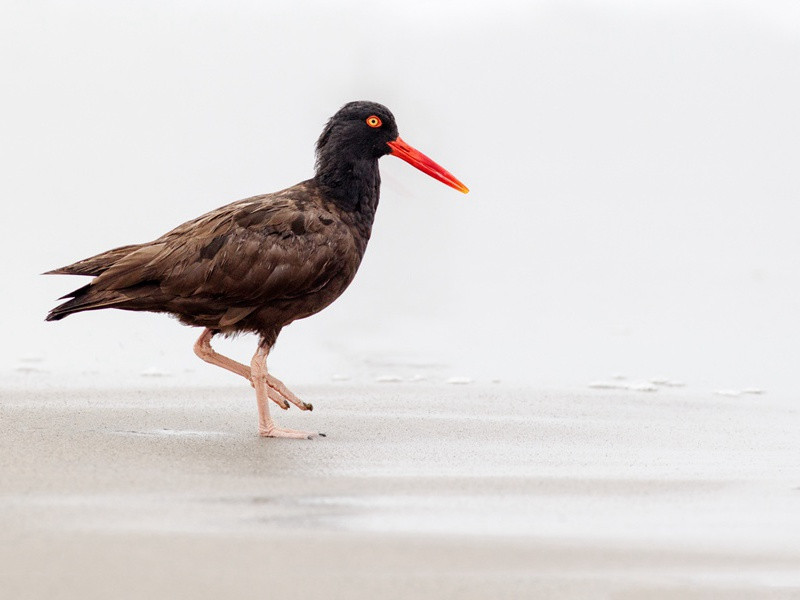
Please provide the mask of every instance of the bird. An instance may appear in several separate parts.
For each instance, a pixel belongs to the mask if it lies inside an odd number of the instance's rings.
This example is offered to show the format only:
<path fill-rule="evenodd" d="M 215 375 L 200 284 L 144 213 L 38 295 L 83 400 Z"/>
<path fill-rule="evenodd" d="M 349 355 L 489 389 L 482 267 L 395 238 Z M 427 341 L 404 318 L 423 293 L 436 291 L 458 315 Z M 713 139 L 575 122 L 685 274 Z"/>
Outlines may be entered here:
<path fill-rule="evenodd" d="M 66 300 L 47 313 L 46 321 L 56 321 L 76 313 L 110 308 L 170 314 L 186 325 L 204 328 L 193 349 L 200 359 L 248 379 L 255 390 L 259 418 L 258 431 L 262 437 L 309 439 L 325 434 L 278 427 L 270 415 L 270 401 L 286 411 L 291 403 L 304 412 L 314 409 L 269 372 L 266 361 L 283 327 L 321 311 L 339 297 L 353 280 L 369 242 L 380 193 L 379 158 L 394 155 L 443 183 L 465 194 L 470 190 L 453 175 L 400 138 L 395 118 L 388 108 L 376 102 L 356 101 L 345 104 L 327 121 L 317 141 L 314 177 L 283 190 L 235 201 L 182 224 L 151 242 L 121 246 L 44 274 L 92 276 L 93 280 L 58 299 Z M 257 334 L 258 344 L 249 366 L 216 352 L 210 344 L 215 335 L 229 336 L 244 333 Z"/>

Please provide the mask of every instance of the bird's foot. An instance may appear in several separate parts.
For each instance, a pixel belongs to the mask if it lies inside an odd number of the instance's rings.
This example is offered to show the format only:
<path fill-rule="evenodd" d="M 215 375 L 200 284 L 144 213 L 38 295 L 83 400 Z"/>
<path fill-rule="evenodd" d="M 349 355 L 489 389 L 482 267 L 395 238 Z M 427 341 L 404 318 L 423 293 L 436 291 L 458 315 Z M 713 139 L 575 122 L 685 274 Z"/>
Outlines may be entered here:
<path fill-rule="evenodd" d="M 267 385 L 267 391 L 269 398 L 284 410 L 288 410 L 290 402 L 301 410 L 308 411 L 313 410 L 313 405 L 305 402 L 300 399 L 294 394 L 279 380 L 267 373 L 265 381 Z M 255 380 L 251 378 L 251 386 L 255 388 L 256 384 Z"/>
<path fill-rule="evenodd" d="M 284 410 L 289 410 L 289 404 L 287 400 L 281 395 L 271 388 L 267 386 L 268 397 L 280 407 Z"/>
<path fill-rule="evenodd" d="M 273 425 L 268 427 L 260 426 L 259 431 L 260 436 L 267 437 L 301 439 L 312 439 L 318 436 L 325 437 L 325 434 L 316 432 L 312 432 L 282 428 L 278 428 Z"/>
<path fill-rule="evenodd" d="M 285 403 L 290 402 L 296 406 L 301 410 L 305 410 L 309 411 L 313 410 L 313 405 L 309 403 L 304 402 L 293 393 L 279 380 L 268 373 L 266 375 L 266 382 L 270 389 L 270 397 L 277 396 Z M 275 400 L 283 409 L 283 404 Z M 288 404 L 284 407 L 288 408 Z"/>
<path fill-rule="evenodd" d="M 289 400 L 277 390 L 269 386 L 268 382 L 265 378 L 261 383 L 266 383 L 266 391 L 268 398 L 284 410 L 289 410 Z M 251 382 L 251 387 L 256 388 L 257 384 L 255 379 L 251 377 L 250 384 Z"/>

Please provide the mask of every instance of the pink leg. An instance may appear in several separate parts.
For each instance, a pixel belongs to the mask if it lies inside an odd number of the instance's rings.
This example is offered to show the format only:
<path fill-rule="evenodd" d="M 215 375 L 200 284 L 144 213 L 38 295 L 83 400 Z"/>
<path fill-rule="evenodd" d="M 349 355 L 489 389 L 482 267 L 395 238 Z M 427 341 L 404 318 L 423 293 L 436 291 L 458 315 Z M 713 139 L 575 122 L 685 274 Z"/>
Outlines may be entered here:
<path fill-rule="evenodd" d="M 253 386 L 250 367 L 236 361 L 218 353 L 211 347 L 211 340 L 214 334 L 213 330 L 205 329 L 194 345 L 194 353 L 203 360 L 211 364 L 224 368 L 249 380 Z M 268 394 L 271 400 L 285 410 L 289 408 L 289 401 L 302 410 L 314 410 L 312 405 L 301 400 L 295 395 L 281 382 L 267 373 Z"/>
<path fill-rule="evenodd" d="M 321 434 L 314 432 L 301 431 L 276 427 L 270 415 L 269 408 L 269 392 L 272 388 L 268 384 L 269 376 L 267 372 L 266 359 L 270 349 L 259 344 L 258 349 L 254 355 L 251 362 L 252 381 L 255 388 L 259 415 L 259 432 L 262 437 L 278 437 L 308 439 Z"/>

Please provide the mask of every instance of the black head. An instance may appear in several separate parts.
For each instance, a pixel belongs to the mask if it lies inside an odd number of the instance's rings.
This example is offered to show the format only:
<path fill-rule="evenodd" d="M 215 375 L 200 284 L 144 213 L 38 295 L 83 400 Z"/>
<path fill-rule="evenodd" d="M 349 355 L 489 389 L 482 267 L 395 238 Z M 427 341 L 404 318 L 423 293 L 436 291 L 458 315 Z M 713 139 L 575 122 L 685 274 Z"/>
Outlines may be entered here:
<path fill-rule="evenodd" d="M 346 104 L 329 120 L 317 142 L 315 180 L 343 205 L 354 207 L 368 206 L 372 212 L 377 204 L 380 182 L 377 159 L 391 153 L 438 180 L 464 193 L 469 191 L 461 182 L 435 162 L 403 141 L 399 136 L 394 116 L 385 106 L 374 102 L 358 101 Z"/>
<path fill-rule="evenodd" d="M 336 156 L 337 161 L 351 162 L 361 160 L 374 160 L 391 152 L 388 142 L 396 140 L 398 136 L 398 130 L 394 117 L 387 107 L 377 103 L 365 101 L 355 101 L 344 105 L 327 123 L 317 142 L 317 162 L 318 166 L 331 156 Z"/>

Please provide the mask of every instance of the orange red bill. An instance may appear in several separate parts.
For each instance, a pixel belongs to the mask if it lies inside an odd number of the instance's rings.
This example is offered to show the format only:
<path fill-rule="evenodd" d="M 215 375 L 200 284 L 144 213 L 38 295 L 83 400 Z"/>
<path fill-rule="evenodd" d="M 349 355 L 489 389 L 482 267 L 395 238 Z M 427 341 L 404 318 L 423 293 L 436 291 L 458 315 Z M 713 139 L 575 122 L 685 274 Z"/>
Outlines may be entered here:
<path fill-rule="evenodd" d="M 392 150 L 391 154 L 403 160 L 432 177 L 449 186 L 464 193 L 468 193 L 469 189 L 454 176 L 449 172 L 434 161 L 421 152 L 417 150 L 398 137 L 396 140 L 388 142 L 388 144 Z"/>

